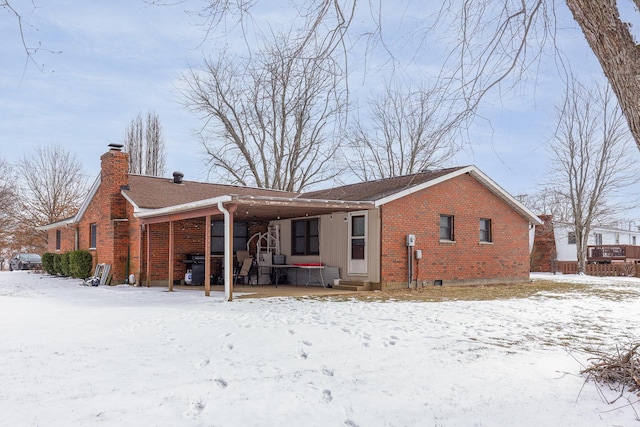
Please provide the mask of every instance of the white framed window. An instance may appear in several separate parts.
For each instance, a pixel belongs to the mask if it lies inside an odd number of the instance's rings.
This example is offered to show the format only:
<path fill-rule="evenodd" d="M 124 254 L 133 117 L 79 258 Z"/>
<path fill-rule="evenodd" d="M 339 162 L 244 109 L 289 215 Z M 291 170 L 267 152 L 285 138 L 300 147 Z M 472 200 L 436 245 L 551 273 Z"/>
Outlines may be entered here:
<path fill-rule="evenodd" d="M 361 275 L 367 274 L 367 243 L 368 235 L 367 231 L 368 221 L 368 216 L 366 211 L 362 212 L 352 212 L 348 214 L 348 258 L 348 274 Z"/>

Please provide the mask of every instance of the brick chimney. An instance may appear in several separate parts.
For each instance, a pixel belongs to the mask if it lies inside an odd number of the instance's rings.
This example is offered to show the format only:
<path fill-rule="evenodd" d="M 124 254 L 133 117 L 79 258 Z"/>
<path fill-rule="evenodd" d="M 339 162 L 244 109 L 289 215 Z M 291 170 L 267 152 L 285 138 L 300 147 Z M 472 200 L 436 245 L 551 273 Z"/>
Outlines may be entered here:
<path fill-rule="evenodd" d="M 539 217 L 544 223 L 535 227 L 535 232 L 534 236 L 533 249 L 531 255 L 531 271 L 538 272 L 555 272 L 557 268 L 557 260 L 554 229 L 553 226 L 553 215 L 539 215 Z"/>
<path fill-rule="evenodd" d="M 110 219 L 116 219 L 125 217 L 126 213 L 126 202 L 121 194 L 121 187 L 128 185 L 129 154 L 122 151 L 123 145 L 113 143 L 109 145 L 109 151 L 101 156 L 101 187 L 103 190 L 102 197 L 108 198 L 109 202 L 109 207 Z"/>

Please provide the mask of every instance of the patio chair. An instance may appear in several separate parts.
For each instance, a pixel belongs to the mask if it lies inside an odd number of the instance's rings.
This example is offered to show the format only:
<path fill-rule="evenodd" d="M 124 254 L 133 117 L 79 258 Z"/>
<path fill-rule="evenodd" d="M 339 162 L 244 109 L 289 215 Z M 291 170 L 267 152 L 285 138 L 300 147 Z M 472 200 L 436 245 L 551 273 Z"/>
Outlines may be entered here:
<path fill-rule="evenodd" d="M 250 258 L 250 254 L 249 251 L 245 251 L 240 250 L 236 251 L 236 265 L 234 270 L 234 274 L 238 274 L 242 266 L 245 259 Z"/>
<path fill-rule="evenodd" d="M 253 263 L 253 259 L 254 258 L 250 257 L 249 258 L 245 258 L 242 263 L 242 265 L 239 271 L 235 276 L 235 280 L 234 284 L 238 284 L 238 279 L 241 278 L 243 279 L 247 278 L 249 284 L 251 284 L 251 275 L 250 277 L 251 268 Z"/>

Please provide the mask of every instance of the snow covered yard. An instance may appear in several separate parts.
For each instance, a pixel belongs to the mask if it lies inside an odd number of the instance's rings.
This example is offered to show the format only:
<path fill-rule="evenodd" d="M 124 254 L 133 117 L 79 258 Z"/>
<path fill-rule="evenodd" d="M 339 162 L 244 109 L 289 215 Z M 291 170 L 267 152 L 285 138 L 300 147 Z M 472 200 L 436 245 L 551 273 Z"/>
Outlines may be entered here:
<path fill-rule="evenodd" d="M 640 337 L 640 279 L 602 279 L 573 276 L 537 275 L 533 278 L 588 283 L 588 287 L 560 292 L 539 292 L 529 297 L 486 301 L 422 302 L 295 298 L 237 299 L 228 304 L 187 289 L 169 293 L 164 288 L 110 287 L 82 287 L 77 280 L 55 278 L 27 272 L 0 272 L 0 426 L 275 426 L 640 426 L 638 397 L 631 394 L 611 405 L 604 403 L 600 393 L 613 400 L 618 394 L 584 381 L 579 372 L 590 356 L 576 349 L 585 346 L 604 348 Z"/>

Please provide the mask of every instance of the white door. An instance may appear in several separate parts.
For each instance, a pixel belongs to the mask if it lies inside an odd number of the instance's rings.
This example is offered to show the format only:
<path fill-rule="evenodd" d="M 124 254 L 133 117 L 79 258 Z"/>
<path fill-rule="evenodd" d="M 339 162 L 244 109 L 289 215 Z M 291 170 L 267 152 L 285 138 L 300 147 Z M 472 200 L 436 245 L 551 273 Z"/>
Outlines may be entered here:
<path fill-rule="evenodd" d="M 367 274 L 367 212 L 354 212 L 348 214 L 349 223 L 348 232 L 349 236 L 348 243 L 349 246 L 348 251 L 349 260 L 348 267 L 348 274 L 353 275 L 360 275 Z"/>

